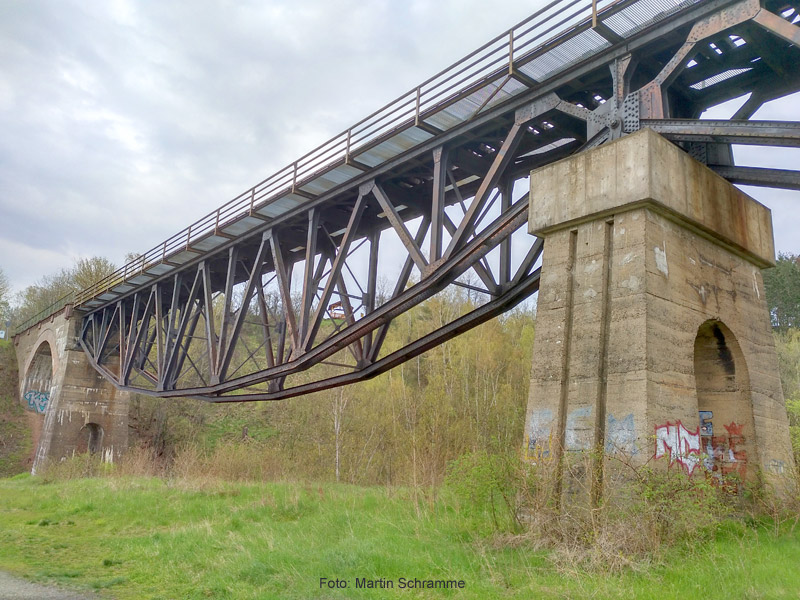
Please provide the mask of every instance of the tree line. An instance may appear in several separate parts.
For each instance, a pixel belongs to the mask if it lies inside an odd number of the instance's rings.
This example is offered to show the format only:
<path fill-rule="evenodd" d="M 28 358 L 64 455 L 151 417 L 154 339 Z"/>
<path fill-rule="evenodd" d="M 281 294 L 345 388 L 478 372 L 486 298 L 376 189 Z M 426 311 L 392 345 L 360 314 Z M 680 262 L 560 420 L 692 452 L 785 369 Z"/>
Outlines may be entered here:
<path fill-rule="evenodd" d="M 44 276 L 34 284 L 26 287 L 15 295 L 11 295 L 11 284 L 0 267 L 0 317 L 3 321 L 8 320 L 14 324 L 23 322 L 39 313 L 69 294 L 88 287 L 116 270 L 114 263 L 103 257 L 78 258 L 71 267 L 62 269 L 54 274 Z"/>

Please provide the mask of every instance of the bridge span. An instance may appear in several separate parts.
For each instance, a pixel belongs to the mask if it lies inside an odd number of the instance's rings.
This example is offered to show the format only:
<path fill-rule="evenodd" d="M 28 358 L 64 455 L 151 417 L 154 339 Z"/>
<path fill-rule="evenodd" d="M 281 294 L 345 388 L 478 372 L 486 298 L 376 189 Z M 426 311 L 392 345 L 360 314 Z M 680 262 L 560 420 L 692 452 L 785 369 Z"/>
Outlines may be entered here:
<path fill-rule="evenodd" d="M 800 90 L 800 2 L 784 0 L 557 0 L 340 134 L 254 186 L 50 312 L 18 327 L 20 340 L 60 314 L 75 323 L 70 335 L 86 361 L 114 390 L 148 394 L 164 398 L 188 396 L 214 402 L 277 400 L 370 378 L 519 304 L 539 289 L 544 241 L 527 233 L 530 172 L 650 128 L 730 182 L 800 190 L 800 172 L 735 165 L 732 144 L 800 147 L 800 123 L 750 120 L 761 104 Z M 467 289 L 470 299 L 463 313 L 397 348 L 385 347 L 386 334 L 397 318 L 433 296 L 453 288 Z M 701 120 L 706 108 L 748 94 L 748 98 L 730 120 Z M 600 169 L 590 174 L 599 181 L 616 176 Z"/>

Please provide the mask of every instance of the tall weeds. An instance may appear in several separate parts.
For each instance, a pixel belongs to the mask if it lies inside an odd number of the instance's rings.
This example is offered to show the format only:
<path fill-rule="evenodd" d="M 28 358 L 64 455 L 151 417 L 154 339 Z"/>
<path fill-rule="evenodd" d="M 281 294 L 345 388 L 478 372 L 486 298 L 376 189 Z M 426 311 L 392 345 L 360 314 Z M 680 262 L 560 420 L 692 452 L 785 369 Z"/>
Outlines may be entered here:
<path fill-rule="evenodd" d="M 98 455 L 81 454 L 59 462 L 49 462 L 38 472 L 43 482 L 101 476 L 122 477 L 161 477 L 167 479 L 235 481 L 263 481 L 280 479 L 289 474 L 285 473 L 280 459 L 273 450 L 261 443 L 251 440 L 241 442 L 222 442 L 210 449 L 188 443 L 177 450 L 169 462 L 150 448 L 132 448 L 119 460 L 113 464 L 103 463 Z"/>
<path fill-rule="evenodd" d="M 723 523 L 736 516 L 771 522 L 776 528 L 795 527 L 800 519 L 800 499 L 797 485 L 790 482 L 778 493 L 760 488 L 756 491 L 746 488 L 739 494 L 733 494 L 702 475 L 688 477 L 682 469 L 668 469 L 662 464 L 637 466 L 625 461 L 616 466 L 624 467 L 624 474 L 607 483 L 601 502 L 594 506 L 589 502 L 590 492 L 567 482 L 568 473 L 560 485 L 569 492 L 558 495 L 553 491 L 558 487 L 554 467 L 546 462 L 536 465 L 520 461 L 516 454 L 495 455 L 477 452 L 465 455 L 451 463 L 446 483 L 458 510 L 463 513 L 472 532 L 481 535 L 490 534 L 500 544 L 526 544 L 551 550 L 551 558 L 565 571 L 582 572 L 587 569 L 608 572 L 642 568 L 661 559 L 665 550 L 677 546 L 691 548 L 714 537 Z M 576 472 L 590 472 L 592 456 L 586 456 L 586 465 L 572 465 Z"/>
<path fill-rule="evenodd" d="M 168 474 L 173 477 L 188 479 L 213 479 L 235 481 L 260 481 L 280 479 L 284 476 L 283 462 L 273 449 L 264 444 L 251 440 L 241 442 L 221 442 L 211 450 L 194 445 L 186 445 L 177 450 Z"/>
<path fill-rule="evenodd" d="M 601 502 L 593 507 L 589 501 L 573 501 L 579 496 L 585 500 L 590 497 L 588 490 L 579 490 L 583 495 L 556 494 L 556 473 L 551 463 L 532 464 L 521 460 L 516 453 L 493 453 L 478 451 L 466 454 L 451 462 L 442 490 L 431 488 L 430 504 L 443 506 L 456 516 L 471 536 L 501 545 L 527 545 L 550 550 L 551 559 L 565 572 L 581 573 L 591 569 L 609 572 L 643 568 L 660 560 L 665 550 L 677 546 L 691 548 L 711 539 L 720 529 L 720 525 L 734 516 L 744 517 L 744 522 L 770 523 L 777 532 L 795 528 L 800 520 L 799 482 L 789 481 L 779 495 L 760 488 L 733 495 L 702 476 L 687 477 L 682 469 L 668 469 L 658 465 L 637 466 L 624 462 L 624 474 L 607 483 Z M 203 488 L 227 481 L 251 482 L 292 479 L 294 474 L 284 468 L 285 458 L 263 443 L 252 440 L 221 443 L 211 449 L 189 444 L 178 449 L 169 464 L 149 449 L 132 449 L 114 465 L 101 463 L 97 456 L 81 455 L 45 466 L 40 472 L 42 483 L 89 477 L 159 477 L 191 488 Z M 589 466 L 574 465 L 578 471 L 588 472 Z M 562 481 L 563 490 L 571 489 Z"/>

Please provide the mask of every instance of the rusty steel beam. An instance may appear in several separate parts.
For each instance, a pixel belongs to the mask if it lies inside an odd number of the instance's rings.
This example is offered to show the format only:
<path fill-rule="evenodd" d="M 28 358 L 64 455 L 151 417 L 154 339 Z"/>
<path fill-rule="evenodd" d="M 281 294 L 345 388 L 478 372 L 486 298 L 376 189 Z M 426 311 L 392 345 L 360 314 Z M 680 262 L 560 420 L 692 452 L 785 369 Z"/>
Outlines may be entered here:
<path fill-rule="evenodd" d="M 234 272 L 241 266 L 249 273 L 240 305 L 232 311 L 232 299 L 222 298 L 215 305 L 224 312 L 209 319 L 222 322 L 229 342 L 210 344 L 206 339 L 200 348 L 206 355 L 195 357 L 204 364 L 211 364 L 211 347 L 215 345 L 219 352 L 216 369 L 209 368 L 209 381 L 201 386 L 182 387 L 176 384 L 182 377 L 175 367 L 184 362 L 175 358 L 180 348 L 189 359 L 190 340 L 185 339 L 186 332 L 194 330 L 201 314 L 206 314 L 201 291 L 204 269 L 197 268 L 187 295 L 180 279 L 174 277 L 169 290 L 166 283 L 146 291 L 158 318 L 150 318 L 147 310 L 137 325 L 132 311 L 130 324 L 114 317 L 121 314 L 121 303 L 88 317 L 87 334 L 82 336 L 81 342 L 94 359 L 94 363 L 105 376 L 112 378 L 119 387 L 164 397 L 195 395 L 222 397 L 264 382 L 270 382 L 269 390 L 260 394 L 289 393 L 282 387 L 286 377 L 309 369 L 346 348 L 351 348 L 356 360 L 352 370 L 360 372 L 378 361 L 378 353 L 388 326 L 394 318 L 456 281 L 459 275 L 472 267 L 490 283 L 494 278 L 481 261 L 486 254 L 525 225 L 527 202 L 524 198 L 507 207 L 503 214 L 425 278 L 409 289 L 405 288 L 409 270 L 402 274 L 393 298 L 379 307 L 370 299 L 366 305 L 373 309 L 361 319 L 356 318 L 342 274 L 350 246 L 357 230 L 359 217 L 365 210 L 365 195 L 361 195 L 352 210 L 349 230 L 343 235 L 320 301 L 315 311 L 314 322 L 318 324 L 334 288 L 338 289 L 346 315 L 343 328 L 320 342 L 312 335 L 305 355 L 272 358 L 264 368 L 243 376 L 237 375 L 241 365 L 227 378 L 235 343 L 239 339 L 251 299 L 257 299 L 260 310 L 266 310 L 263 290 L 258 292 L 268 243 L 274 251 L 274 268 L 279 280 L 280 293 L 284 298 L 291 295 L 288 276 L 280 277 L 283 250 L 277 235 L 265 235 L 257 251 L 251 257 L 239 252 L 229 252 L 226 265 L 224 294 L 233 295 Z M 119 336 L 121 345 L 131 346 L 123 338 L 135 329 L 138 342 L 146 336 L 150 345 L 134 342 L 130 360 L 140 356 L 139 373 L 143 378 L 138 385 L 113 374 L 97 358 L 97 346 L 112 335 Z M 523 258 L 515 285 L 505 286 L 501 293 L 494 283 L 489 291 L 494 293 L 492 302 L 515 291 L 527 277 L 531 262 Z M 261 319 L 259 331 L 265 332 L 258 347 L 272 342 L 268 319 Z M 377 267 L 374 263 L 368 271 L 373 280 L 365 286 L 374 294 Z M 238 363 L 256 362 L 255 352 L 249 347 Z M 163 352 L 151 347 L 163 338 L 168 359 L 159 359 Z M 427 223 L 423 223 L 413 241 L 418 244 L 427 231 Z M 456 225 L 445 215 L 446 228 L 454 233 Z M 168 292 L 173 300 L 167 304 L 161 300 Z M 196 361 L 191 359 L 189 368 L 197 370 Z M 132 303 L 141 304 L 143 298 L 140 294 Z M 415 262 L 409 254 L 406 265 Z"/>
<path fill-rule="evenodd" d="M 752 167 L 708 165 L 712 170 L 732 183 L 737 184 L 792 190 L 800 190 L 800 171 Z"/>
<path fill-rule="evenodd" d="M 193 398 L 209 402 L 226 402 L 277 401 L 363 381 L 370 379 L 395 367 L 515 307 L 539 289 L 540 272 L 538 268 L 534 273 L 527 275 L 520 284 L 502 296 L 468 314 L 413 342 L 401 350 L 396 351 L 360 370 L 336 377 L 327 378 L 313 383 L 299 385 L 289 389 L 268 393 L 247 393 L 220 397 L 192 396 Z"/>
<path fill-rule="evenodd" d="M 650 128 L 673 141 L 680 141 L 790 147 L 800 147 L 800 122 L 781 121 L 713 120 L 689 119 L 643 119 L 640 126 Z"/>

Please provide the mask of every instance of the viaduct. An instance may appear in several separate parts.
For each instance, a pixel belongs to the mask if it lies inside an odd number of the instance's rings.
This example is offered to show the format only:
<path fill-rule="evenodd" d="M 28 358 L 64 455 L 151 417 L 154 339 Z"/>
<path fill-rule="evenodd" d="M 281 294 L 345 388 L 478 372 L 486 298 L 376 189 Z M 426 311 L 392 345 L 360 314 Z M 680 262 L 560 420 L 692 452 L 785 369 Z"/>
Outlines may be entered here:
<path fill-rule="evenodd" d="M 100 281 L 16 328 L 22 402 L 44 419 L 34 467 L 83 451 L 95 452 L 112 462 L 126 450 L 128 401 L 131 393 L 219 402 L 272 401 L 368 379 L 498 315 L 538 292 L 538 314 L 524 446 L 527 459 L 557 464 L 564 492 L 596 501 L 618 475 L 609 457 L 621 454 L 640 465 L 656 457 L 691 474 L 775 483 L 794 467 L 761 270 L 775 264 L 770 211 L 732 184 L 800 189 L 800 172 L 736 165 L 732 146 L 800 147 L 800 122 L 752 120 L 763 103 L 800 90 L 800 3 L 787 0 L 556 0 L 472 53 Z M 477 299 L 473 308 L 391 352 L 382 345 L 394 318 L 451 286 L 467 287 Z M 727 120 L 700 119 L 707 108 L 744 95 L 740 108 Z M 396 272 L 387 293 L 379 294 L 378 277 Z"/>

